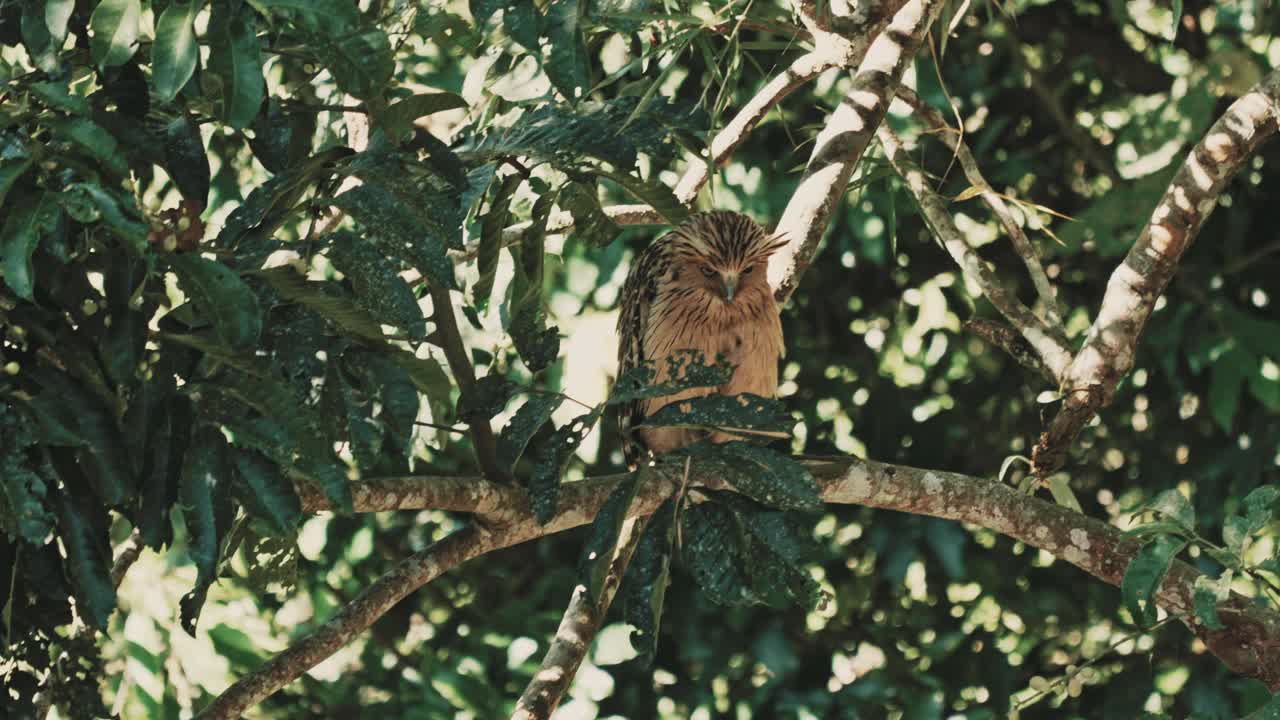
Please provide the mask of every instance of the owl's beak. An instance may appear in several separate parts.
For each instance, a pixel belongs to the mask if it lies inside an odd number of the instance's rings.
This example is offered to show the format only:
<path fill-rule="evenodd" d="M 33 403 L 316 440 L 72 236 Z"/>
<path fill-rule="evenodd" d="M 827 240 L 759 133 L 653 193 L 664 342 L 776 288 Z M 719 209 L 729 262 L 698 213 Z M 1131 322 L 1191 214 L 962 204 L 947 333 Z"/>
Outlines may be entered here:
<path fill-rule="evenodd" d="M 726 275 L 722 276 L 722 289 L 725 302 L 732 303 L 739 280 L 737 274 L 732 275 Z"/>

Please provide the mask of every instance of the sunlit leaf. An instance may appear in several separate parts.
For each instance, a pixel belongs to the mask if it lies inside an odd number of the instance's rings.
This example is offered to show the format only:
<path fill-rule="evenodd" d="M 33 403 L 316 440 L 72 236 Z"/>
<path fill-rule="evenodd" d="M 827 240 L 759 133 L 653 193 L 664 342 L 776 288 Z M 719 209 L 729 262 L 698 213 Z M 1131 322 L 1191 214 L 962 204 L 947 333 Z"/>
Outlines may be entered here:
<path fill-rule="evenodd" d="M 178 94 L 194 72 L 198 54 L 198 48 L 195 33 L 194 20 L 203 3 L 196 0 L 174 0 L 167 5 L 156 23 L 155 38 L 151 53 L 153 82 L 156 89 L 156 96 L 160 102 L 169 102 Z"/>
<path fill-rule="evenodd" d="M 101 0 L 95 9 L 90 20 L 90 27 L 92 34 L 90 45 L 93 62 L 103 66 L 113 66 L 122 64 L 131 58 L 136 51 L 141 12 L 140 0 Z"/>
<path fill-rule="evenodd" d="M 1144 545 L 1130 563 L 1122 579 L 1121 588 L 1125 604 L 1137 625 L 1146 628 L 1157 621 L 1156 593 L 1173 559 L 1188 543 L 1184 538 L 1168 535 L 1160 535 Z"/>
<path fill-rule="evenodd" d="M 262 318 L 256 296 L 233 271 L 220 263 L 195 255 L 172 255 L 168 261 L 178 276 L 184 290 L 193 301 L 201 314 L 210 320 L 222 341 L 232 349 L 249 347 L 257 341 L 262 327 Z"/>

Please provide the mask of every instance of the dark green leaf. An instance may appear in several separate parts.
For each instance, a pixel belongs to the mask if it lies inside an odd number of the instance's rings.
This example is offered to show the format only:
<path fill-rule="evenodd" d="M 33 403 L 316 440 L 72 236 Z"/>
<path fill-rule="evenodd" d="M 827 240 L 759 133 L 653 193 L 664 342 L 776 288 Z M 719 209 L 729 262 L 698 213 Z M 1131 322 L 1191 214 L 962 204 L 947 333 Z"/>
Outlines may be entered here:
<path fill-rule="evenodd" d="M 256 296 L 232 270 L 221 264 L 196 255 L 171 255 L 168 260 L 177 275 L 184 290 L 204 317 L 211 321 L 221 340 L 232 349 L 248 348 L 256 343 L 262 329 L 262 318 Z"/>
<path fill-rule="evenodd" d="M 620 593 L 625 621 L 634 627 L 631 640 L 641 663 L 650 664 L 656 651 L 658 634 L 670 572 L 670 559 L 674 538 L 672 500 L 667 500 L 656 510 L 637 547 L 626 573 Z"/>
<path fill-rule="evenodd" d="M 111 318 L 110 324 L 103 327 L 100 350 L 105 369 L 118 386 L 126 387 L 135 384 L 144 355 L 148 317 L 134 304 L 147 277 L 147 263 L 139 257 L 126 253 L 117 253 L 113 258 L 104 279 L 107 316 Z"/>
<path fill-rule="evenodd" d="M 369 240 L 377 244 L 386 254 L 401 258 L 424 273 L 430 279 L 451 289 L 456 287 L 452 261 L 447 257 L 444 240 L 421 228 L 418 218 L 398 202 L 393 194 L 384 188 L 367 183 L 334 197 L 334 205 L 347 213 L 367 230 Z"/>
<path fill-rule="evenodd" d="M 55 38 L 51 33 L 40 3 L 30 2 L 24 5 L 20 22 L 23 43 L 30 58 L 38 68 L 47 73 L 55 73 L 58 67 L 58 51 L 61 50 L 62 37 Z"/>
<path fill-rule="evenodd" d="M 659 182 L 645 181 L 628 174 L 617 172 L 603 172 L 603 176 L 615 181 L 636 197 L 652 206 L 656 210 L 672 225 L 678 224 L 688 217 L 689 211 L 675 196 L 671 189 Z"/>
<path fill-rule="evenodd" d="M 16 182 L 27 170 L 31 165 L 32 160 L 28 157 L 0 160 L 0 206 L 2 206 L 10 190 Z"/>
<path fill-rule="evenodd" d="M 90 45 L 93 63 L 103 66 L 112 66 L 122 64 L 131 58 L 136 51 L 141 9 L 140 0 L 102 0 L 97 6 L 90 19 L 90 27 L 92 34 Z"/>
<path fill-rule="evenodd" d="M 368 99 L 380 96 L 390 81 L 395 65 L 392 48 L 386 33 L 375 27 L 356 34 L 342 36 L 320 48 L 326 64 L 340 89 L 357 98 Z"/>
<path fill-rule="evenodd" d="M 495 415 L 501 412 L 518 388 L 515 383 L 500 375 L 491 374 L 481 378 L 460 395 L 457 406 L 457 414 L 460 419 L 469 424 L 473 423 L 486 422 Z"/>
<path fill-rule="evenodd" d="M 1221 356 L 1212 366 L 1210 373 L 1210 387 L 1208 393 L 1208 403 L 1212 416 L 1225 433 L 1231 433 L 1234 424 L 1234 420 L 1245 381 L 1257 370 L 1257 358 L 1238 348 L 1233 348 Z"/>
<path fill-rule="evenodd" d="M 151 53 L 153 82 L 160 102 L 167 103 L 177 96 L 194 72 L 198 54 L 198 47 L 195 34 L 194 19 L 203 4 L 200 0 L 172 0 L 160 15 L 155 27 L 155 37 Z"/>
<path fill-rule="evenodd" d="M 32 83 L 29 87 L 30 91 L 43 102 L 53 108 L 75 115 L 88 115 L 90 111 L 89 103 L 84 97 L 71 93 L 64 82 L 45 81 L 47 82 Z"/>
<path fill-rule="evenodd" d="M 56 479 L 51 468 L 41 461 L 38 466 L 32 450 L 38 438 L 31 425 L 29 416 L 7 402 L 0 400 L 0 530 L 12 537 L 19 537 L 33 544 L 42 544 L 53 528 L 53 519 L 45 504 L 51 489 L 56 489 Z"/>
<path fill-rule="evenodd" d="M 594 246 L 601 247 L 610 243 L 620 232 L 619 226 L 605 214 L 601 206 L 594 187 L 584 182 L 571 182 L 560 192 L 560 201 L 573 217 L 573 235 L 583 239 Z"/>
<path fill-rule="evenodd" d="M 75 10 L 76 0 L 46 0 L 44 10 L 45 21 L 49 32 L 57 45 L 61 46 L 61 40 L 66 36 L 69 19 Z"/>
<path fill-rule="evenodd" d="M 824 507 L 816 481 L 803 465 L 776 451 L 749 443 L 736 441 L 728 443 L 700 443 L 689 448 L 689 453 L 699 460 L 709 460 L 718 464 L 724 476 L 736 489 L 765 506 L 787 510 L 817 511 Z"/>
<path fill-rule="evenodd" d="M 106 632 L 111 614 L 116 606 L 115 587 L 110 577 L 111 553 L 107 530 L 109 519 L 105 507 L 87 498 L 78 497 L 72 492 L 66 491 L 59 494 L 59 530 L 66 556 L 79 613 L 91 627 Z"/>
<path fill-rule="evenodd" d="M 780 401 L 747 393 L 734 396 L 713 395 L 676 401 L 665 406 L 646 418 L 638 427 L 681 427 L 711 429 L 748 436 L 766 435 L 776 437 L 788 436 L 795 421 L 787 412 Z"/>
<path fill-rule="evenodd" d="M 553 413 L 563 403 L 563 398 L 555 394 L 534 394 L 516 411 L 500 433 L 498 444 L 498 462 L 501 467 L 508 468 L 514 467 L 533 436 L 550 418 Z"/>
<path fill-rule="evenodd" d="M 68 186 L 67 191 L 82 192 L 90 197 L 96 205 L 104 223 L 117 237 L 124 241 L 136 252 L 145 252 L 146 246 L 147 226 L 135 217 L 131 217 L 123 210 L 115 196 L 96 184 L 86 183 L 79 183 Z M 136 210 L 130 203 L 126 208 Z"/>
<path fill-rule="evenodd" d="M 509 201 L 523 180 L 517 175 L 510 175 L 503 179 L 489 203 L 489 210 L 481 218 L 480 243 L 477 258 L 479 277 L 473 287 L 472 297 L 475 305 L 479 311 L 483 311 L 488 307 L 498 264 L 502 241 L 502 232 L 510 220 Z"/>
<path fill-rule="evenodd" d="M 216 576 L 221 541 L 216 506 L 228 492 L 231 478 L 226 440 L 217 429 L 205 427 L 196 432 L 187 451 L 183 467 L 180 490 L 183 515 L 189 536 L 189 551 L 198 573 L 197 583 L 201 584 L 211 580 Z"/>
<path fill-rule="evenodd" d="M 682 548 L 685 561 L 703 591 L 715 602 L 722 605 L 747 605 L 756 603 L 759 599 L 751 590 L 750 580 L 742 571 L 743 549 L 742 530 L 732 511 L 716 503 L 704 502 L 686 508 L 681 516 L 683 544 Z"/>
<path fill-rule="evenodd" d="M 1125 603 L 1136 624 L 1142 627 L 1148 627 L 1157 621 L 1157 612 L 1155 598 L 1159 587 L 1173 559 L 1188 543 L 1184 538 L 1168 535 L 1160 535 L 1142 547 L 1127 568 L 1121 584 L 1122 595 Z"/>
<path fill-rule="evenodd" d="M 102 127 L 91 121 L 83 118 L 70 118 L 57 121 L 51 124 L 56 134 L 77 146 L 100 163 L 108 172 L 118 177 L 126 177 L 129 172 L 128 165 L 116 139 Z"/>
<path fill-rule="evenodd" d="M 1215 579 L 1205 576 L 1201 576 L 1196 579 L 1194 590 L 1194 601 L 1196 617 L 1211 631 L 1221 630 L 1225 627 L 1221 621 L 1217 612 L 1217 604 L 1228 599 L 1230 595 L 1230 584 L 1234 573 L 1230 570 L 1226 570 L 1219 578 Z"/>
<path fill-rule="evenodd" d="M 256 33 L 256 15 L 249 3 L 214 2 L 207 33 L 210 45 L 208 70 L 217 80 L 215 97 L 220 101 L 214 105 L 221 118 L 234 128 L 239 129 L 247 127 L 257 115 L 265 93 L 260 46 Z"/>
<path fill-rule="evenodd" d="M 29 373 L 43 387 L 42 394 L 51 393 L 47 401 L 39 400 L 36 406 L 53 407 L 57 405 L 70 410 L 58 416 L 65 422 L 74 417 L 73 424 L 64 424 L 64 428 L 77 436 L 84 448 L 80 455 L 92 488 L 107 506 L 118 506 L 128 501 L 135 489 L 133 466 L 114 418 L 96 397 L 72 379 L 56 371 L 45 368 L 32 368 Z"/>
<path fill-rule="evenodd" d="M 301 519 L 301 504 L 291 481 L 281 473 L 280 468 L 257 452 L 237 448 L 230 451 L 238 482 L 237 493 L 243 504 L 259 516 L 269 521 L 275 529 L 286 534 L 296 528 Z"/>
<path fill-rule="evenodd" d="M 506 4 L 503 17 L 503 26 L 508 36 L 531 52 L 541 52 L 538 42 L 538 24 L 539 18 L 538 11 L 533 0 L 515 0 Z"/>
<path fill-rule="evenodd" d="M 36 197 L 23 199 L 12 206 L 8 217 L 0 231 L 0 266 L 5 282 L 14 293 L 27 300 L 32 300 L 35 286 L 35 275 L 32 263 L 32 256 L 41 239 L 54 228 L 61 213 L 54 194 L 42 193 Z"/>
<path fill-rule="evenodd" d="M 356 294 L 356 302 L 381 323 L 399 327 L 412 339 L 421 340 L 426 338 L 425 319 L 411 288 L 399 273 L 399 265 L 389 260 L 370 245 L 351 233 L 339 232 L 331 236 L 331 259 L 336 268 L 350 279 Z"/>
<path fill-rule="evenodd" d="M 410 129 L 415 120 L 424 116 L 452 109 L 467 108 L 467 103 L 463 98 L 451 92 L 435 92 L 419 94 L 397 101 L 385 109 L 381 115 L 382 125 L 390 138 L 399 138 Z"/>
<path fill-rule="evenodd" d="M 601 507 L 593 522 L 579 559 L 579 579 L 587 588 L 592 605 L 597 603 L 602 593 L 618 540 L 629 509 L 640 483 L 638 474 L 631 474 L 622 479 Z"/>
<path fill-rule="evenodd" d="M 352 350 L 343 355 L 343 362 L 353 375 L 359 378 L 366 393 L 376 398 L 381 408 L 378 417 L 399 448 L 408 456 L 412 450 L 412 439 L 419 410 L 419 397 L 409 371 L 397 364 L 395 360 L 380 353 Z"/>
<path fill-rule="evenodd" d="M 599 419 L 600 414 L 598 410 L 583 414 L 567 424 L 555 430 L 547 440 L 536 448 L 533 454 L 534 467 L 528 486 L 535 515 L 539 522 L 544 524 L 554 517 L 558 509 L 558 492 L 564 465 L 574 453 L 584 437 L 590 432 Z"/>
<path fill-rule="evenodd" d="M 543 66 L 548 77 L 558 90 L 572 103 L 584 99 L 590 84 L 589 56 L 581 26 L 584 10 L 580 0 L 551 0 L 546 9 L 545 31 L 551 53 Z"/>
<path fill-rule="evenodd" d="M 198 208 L 205 208 L 207 204 L 211 180 L 210 167 L 198 126 L 189 114 L 184 113 L 168 124 L 165 130 L 164 150 L 165 168 L 184 198 Z"/>
<path fill-rule="evenodd" d="M 717 356 L 715 364 L 707 364 L 705 354 L 697 350 L 685 349 L 676 351 L 661 361 L 666 364 L 668 379 L 656 384 L 652 383 L 656 376 L 655 361 L 646 361 L 619 377 L 608 400 L 609 405 L 628 403 L 643 399 L 667 396 L 687 389 L 703 387 L 718 387 L 730 382 L 735 368 L 727 364 L 722 356 Z"/>

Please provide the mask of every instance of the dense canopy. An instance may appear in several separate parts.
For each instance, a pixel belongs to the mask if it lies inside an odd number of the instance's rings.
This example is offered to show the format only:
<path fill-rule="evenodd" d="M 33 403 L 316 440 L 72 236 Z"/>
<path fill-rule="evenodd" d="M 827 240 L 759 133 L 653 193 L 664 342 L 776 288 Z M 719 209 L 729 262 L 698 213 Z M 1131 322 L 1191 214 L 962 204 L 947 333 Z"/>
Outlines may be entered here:
<path fill-rule="evenodd" d="M 1226 718 L 1280 716 L 1280 582 L 1280 223 L 1280 10 L 1264 0 L 822 0 L 0 0 L 0 701 L 18 717 L 721 718 Z M 787 337 L 778 398 L 713 398 L 665 407 L 648 424 L 734 431 L 736 442 L 694 445 L 628 474 L 617 408 L 685 388 L 721 386 L 734 368 L 690 352 L 619 374 L 615 359 L 622 284 L 640 249 L 692 211 L 741 211 L 788 241 L 767 269 Z"/>

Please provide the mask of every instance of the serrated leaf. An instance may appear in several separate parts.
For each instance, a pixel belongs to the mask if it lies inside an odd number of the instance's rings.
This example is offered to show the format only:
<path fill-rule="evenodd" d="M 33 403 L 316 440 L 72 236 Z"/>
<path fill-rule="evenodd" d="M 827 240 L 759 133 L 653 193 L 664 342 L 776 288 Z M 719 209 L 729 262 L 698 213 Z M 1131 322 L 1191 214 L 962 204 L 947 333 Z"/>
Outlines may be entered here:
<path fill-rule="evenodd" d="M 666 500 L 655 512 L 639 543 L 628 567 L 620 590 L 625 621 L 635 628 L 630 638 L 639 660 L 645 666 L 651 664 L 655 653 L 667 587 L 670 575 L 670 559 L 674 537 L 672 500 Z"/>
<path fill-rule="evenodd" d="M 536 448 L 534 455 L 534 467 L 528 487 L 535 516 L 543 525 L 554 517 L 558 509 L 558 493 L 564 466 L 599 419 L 600 409 L 579 416 L 565 425 L 555 430 L 547 441 Z"/>
<path fill-rule="evenodd" d="M 1154 511 L 1160 516 L 1176 523 L 1184 530 L 1193 530 L 1196 523 L 1195 511 L 1185 496 L 1176 489 L 1170 489 L 1162 492 L 1142 506 L 1141 510 L 1149 510 Z"/>
<path fill-rule="evenodd" d="M 469 388 L 461 393 L 456 410 L 458 418 L 469 424 L 489 421 L 493 416 L 501 412 L 518 388 L 515 383 L 500 375 L 492 374 L 479 379 Z"/>
<path fill-rule="evenodd" d="M 1187 540 L 1171 535 L 1160 535 L 1144 545 L 1129 564 L 1121 583 L 1122 597 L 1136 624 L 1142 627 L 1148 627 L 1156 622 L 1158 617 L 1155 599 L 1159 587 L 1173 559 L 1187 544 Z"/>
<path fill-rule="evenodd" d="M 741 569 L 743 534 L 734 515 L 727 507 L 713 503 L 700 503 L 685 509 L 681 516 L 684 559 L 702 590 L 717 604 L 733 606 L 754 604 L 760 599 L 752 592 L 749 579 Z"/>
<path fill-rule="evenodd" d="M 262 317 L 257 298 L 235 272 L 220 263 L 192 254 L 170 256 L 168 260 L 179 279 L 183 289 L 202 315 L 211 321 L 220 339 L 231 349 L 244 349 L 253 346 L 257 341 L 262 329 Z"/>
<path fill-rule="evenodd" d="M 321 46 L 320 51 L 339 88 L 352 96 L 365 100 L 380 96 L 390 81 L 395 65 L 391 44 L 385 32 L 375 27 L 355 34 L 345 34 Z"/>
<path fill-rule="evenodd" d="M 713 395 L 676 401 L 664 406 L 646 418 L 637 428 L 670 427 L 712 429 L 739 435 L 752 436 L 787 437 L 795 423 L 780 401 L 748 393 L 733 396 Z"/>
<path fill-rule="evenodd" d="M 203 3 L 198 0 L 173 0 L 162 12 L 156 24 L 155 37 L 151 52 L 153 82 L 159 102 L 169 102 L 180 92 L 194 72 L 198 53 L 198 47 L 195 34 L 194 20 Z"/>
<path fill-rule="evenodd" d="M 599 601 L 623 525 L 640 483 L 640 474 L 630 474 L 620 481 L 598 511 L 590 529 L 579 559 L 579 580 L 587 587 L 590 600 L 594 604 Z"/>
<path fill-rule="evenodd" d="M 66 556 L 79 613 L 91 627 L 106 632 L 111 614 L 116 606 L 116 592 L 110 576 L 111 553 L 107 531 L 109 520 L 105 508 L 101 505 L 67 490 L 59 494 L 59 532 Z"/>
<path fill-rule="evenodd" d="M 424 230 L 416 216 L 402 206 L 387 189 L 367 183 L 334 197 L 333 204 L 347 213 L 368 231 L 368 239 L 376 244 L 388 255 L 401 258 L 424 273 L 429 279 L 450 289 L 456 289 L 453 265 L 447 255 L 443 239 Z"/>
<path fill-rule="evenodd" d="M 551 417 L 554 412 L 563 402 L 563 398 L 557 394 L 532 394 L 512 416 L 499 435 L 497 452 L 499 465 L 504 468 L 513 468 L 533 436 Z"/>
<path fill-rule="evenodd" d="M 380 116 L 383 126 L 389 137 L 398 138 L 410 130 L 413 124 L 418 118 L 447 110 L 468 108 L 468 104 L 461 96 L 448 92 L 434 92 L 417 94 L 397 101 L 385 109 Z"/>
<path fill-rule="evenodd" d="M 32 257 L 39 242 L 57 223 L 61 210 L 52 193 L 42 193 L 33 198 L 25 198 L 9 211 L 9 215 L 0 232 L 0 267 L 5 283 L 16 294 L 23 299 L 32 300 L 36 281 Z"/>
<path fill-rule="evenodd" d="M 412 289 L 399 273 L 399 266 L 351 233 L 339 232 L 330 237 L 331 250 L 330 257 L 335 267 L 350 280 L 355 291 L 357 304 L 367 310 L 378 323 L 393 325 L 401 329 L 412 339 L 421 340 L 426 338 L 426 322 Z"/>
<path fill-rule="evenodd" d="M 123 64 L 133 56 L 137 49 L 136 45 L 141 15 L 141 6 L 139 0 L 102 0 L 95 9 L 90 19 L 89 25 L 92 32 L 90 43 L 92 61 L 99 66 L 111 66 Z"/>
<path fill-rule="evenodd" d="M 301 520 L 301 503 L 290 480 L 284 476 L 279 467 L 257 452 L 236 448 L 230 452 L 237 482 L 237 495 L 245 507 L 269 522 L 278 532 L 285 533 L 293 531 Z"/>
<path fill-rule="evenodd" d="M 1233 576 L 1233 571 L 1227 568 L 1217 580 L 1206 576 L 1197 577 L 1194 587 L 1194 603 L 1196 616 L 1210 631 L 1218 631 L 1225 627 L 1217 614 L 1217 604 L 1228 599 L 1230 595 L 1230 586 Z"/>
<path fill-rule="evenodd" d="M 735 368 L 719 355 L 714 364 L 707 363 L 705 353 L 691 349 L 680 349 L 659 361 L 648 360 L 629 370 L 618 378 L 607 401 L 611 405 L 628 403 L 643 399 L 663 397 L 688 389 L 706 387 L 718 387 L 730 382 Z M 659 362 L 665 364 L 667 379 L 660 383 L 652 382 L 657 375 L 656 367 Z"/>
<path fill-rule="evenodd" d="M 198 126 L 189 113 L 184 113 L 166 125 L 164 139 L 165 168 L 184 198 L 190 203 L 201 209 L 207 206 L 211 179 L 209 163 Z"/>
<path fill-rule="evenodd" d="M 215 96 L 219 99 L 214 108 L 221 118 L 235 129 L 242 129 L 248 126 L 258 114 L 265 92 L 260 45 L 256 32 L 256 15 L 249 3 L 214 2 L 207 32 L 210 49 L 207 71 L 218 79 Z"/>

